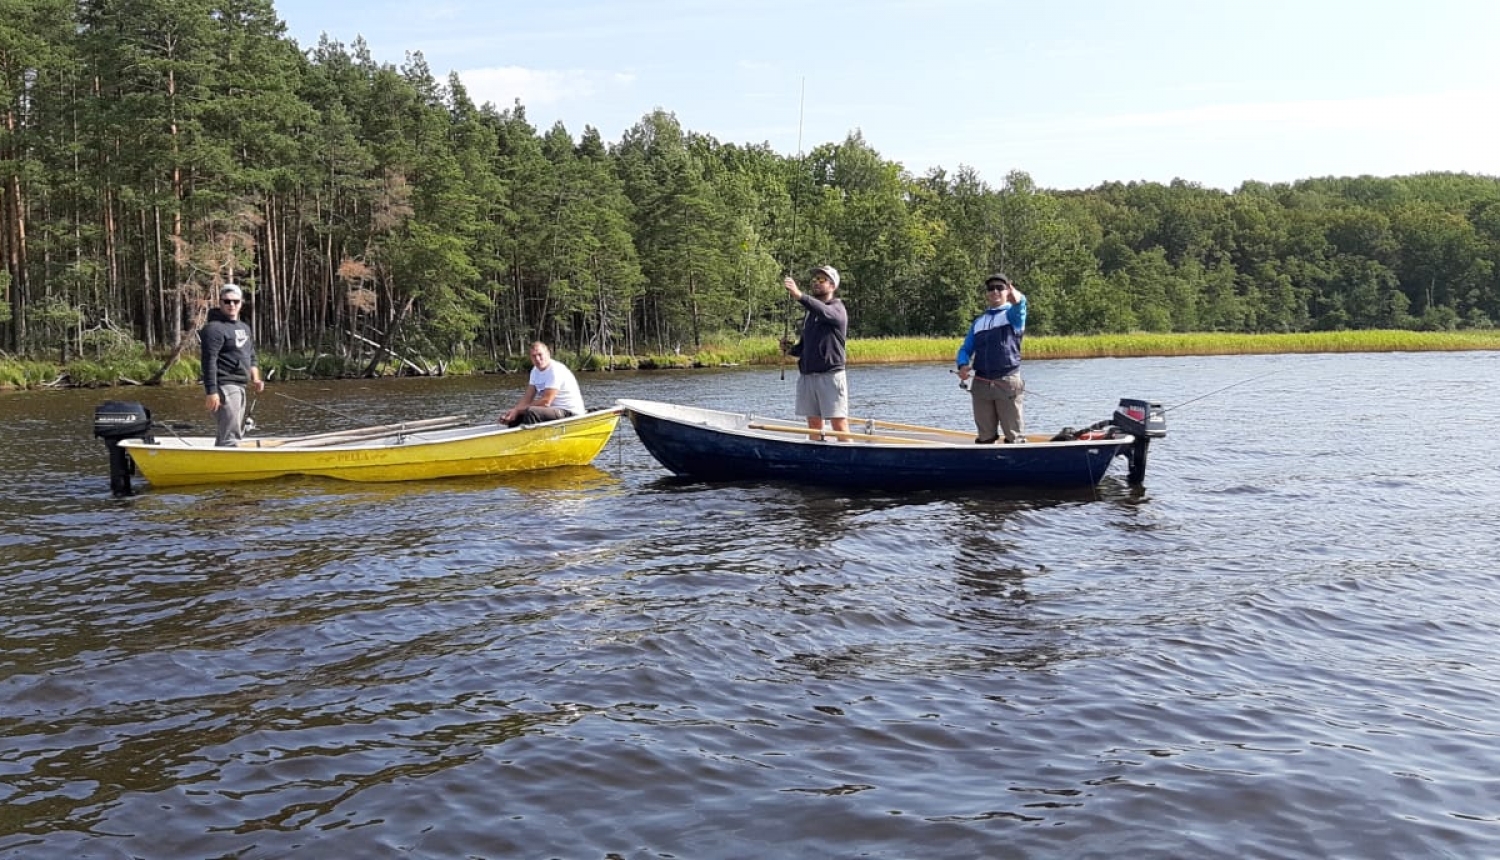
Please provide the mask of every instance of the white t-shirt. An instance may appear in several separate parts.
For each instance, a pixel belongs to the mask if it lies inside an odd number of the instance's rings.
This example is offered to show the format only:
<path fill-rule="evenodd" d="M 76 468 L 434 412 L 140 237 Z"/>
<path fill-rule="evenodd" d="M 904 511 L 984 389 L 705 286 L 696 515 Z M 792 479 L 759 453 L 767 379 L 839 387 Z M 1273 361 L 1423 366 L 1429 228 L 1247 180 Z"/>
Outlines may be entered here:
<path fill-rule="evenodd" d="M 558 392 L 552 403 L 552 407 L 561 409 L 572 415 L 581 415 L 586 411 L 580 389 L 574 374 L 567 367 L 553 358 L 545 369 L 539 369 L 533 366 L 530 372 L 529 382 L 536 390 L 538 398 L 548 389 L 554 389 Z"/>

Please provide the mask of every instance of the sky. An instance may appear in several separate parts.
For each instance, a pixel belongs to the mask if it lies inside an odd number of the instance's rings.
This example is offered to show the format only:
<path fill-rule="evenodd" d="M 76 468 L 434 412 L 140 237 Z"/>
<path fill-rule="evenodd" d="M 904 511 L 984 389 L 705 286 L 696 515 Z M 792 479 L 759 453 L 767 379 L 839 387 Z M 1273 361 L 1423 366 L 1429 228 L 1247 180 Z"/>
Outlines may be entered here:
<path fill-rule="evenodd" d="M 1011 171 L 1023 171 L 1043 189 L 1081 189 L 1112 181 L 1189 182 L 1230 191 L 1247 181 L 1274 183 L 1324 176 L 1395 176 L 1436 170 L 1500 176 L 1500 4 L 1494 0 L 1077 0 L 813 0 L 740 3 L 706 0 L 272 0 L 290 38 L 309 50 L 324 36 L 349 46 L 362 37 L 376 61 L 400 67 L 417 51 L 440 82 L 456 72 L 474 102 L 506 109 L 519 102 L 539 132 L 560 121 L 575 139 L 590 125 L 610 144 L 656 108 L 673 113 L 684 130 L 793 155 L 859 133 L 873 150 L 916 176 L 968 166 L 992 187 L 1002 187 Z"/>

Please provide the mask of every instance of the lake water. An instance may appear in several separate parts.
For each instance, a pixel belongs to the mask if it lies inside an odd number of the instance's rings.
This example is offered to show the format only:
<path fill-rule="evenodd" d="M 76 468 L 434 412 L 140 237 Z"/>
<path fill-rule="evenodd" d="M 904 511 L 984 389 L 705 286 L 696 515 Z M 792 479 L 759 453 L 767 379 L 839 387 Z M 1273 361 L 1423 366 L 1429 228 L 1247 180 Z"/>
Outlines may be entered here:
<path fill-rule="evenodd" d="M 1103 420 L 1123 395 L 1172 407 L 1141 491 L 1124 485 L 1122 460 L 1094 495 L 1029 499 L 972 493 L 853 493 L 765 484 L 705 485 L 669 479 L 624 424 L 593 466 L 515 478 L 368 486 L 303 479 L 110 495 L 105 447 L 91 437 L 92 408 L 104 399 L 141 399 L 159 418 L 207 426 L 195 388 L 1 394 L 0 519 L 0 858 L 539 858 L 1500 857 L 1500 458 L 1488 433 L 1500 425 L 1496 353 L 1146 359 L 1028 362 L 1028 426 L 1034 432 Z M 493 415 L 514 400 L 521 377 L 273 384 L 253 413 L 265 432 L 307 432 L 441 414 Z M 795 371 L 736 370 L 581 376 L 591 404 L 631 396 L 789 416 Z M 969 429 L 967 398 L 943 365 L 854 368 L 849 377 L 856 414 Z"/>

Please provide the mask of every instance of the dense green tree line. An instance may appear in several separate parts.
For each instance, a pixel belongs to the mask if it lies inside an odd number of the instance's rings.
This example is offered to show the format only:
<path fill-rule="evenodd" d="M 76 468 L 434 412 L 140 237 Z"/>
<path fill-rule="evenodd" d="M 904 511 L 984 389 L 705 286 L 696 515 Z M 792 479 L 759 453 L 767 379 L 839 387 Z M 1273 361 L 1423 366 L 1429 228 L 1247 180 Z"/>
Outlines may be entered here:
<path fill-rule="evenodd" d="M 1317 179 L 1273 185 L 1248 182 L 1231 193 L 1187 183 L 1112 183 L 1081 191 L 1046 191 L 1017 171 L 994 188 L 968 167 L 916 176 L 882 157 L 858 132 L 796 158 L 687 131 L 666 111 L 652 112 L 612 143 L 593 130 L 535 129 L 521 106 L 475 105 L 457 77 L 437 80 L 418 53 L 400 67 L 374 62 L 364 44 L 324 41 L 305 52 L 289 39 L 269 0 L 0 0 L 0 349 L 23 355 L 92 355 L 127 349 L 166 353 L 190 347 L 218 284 L 232 280 L 246 286 L 262 350 L 340 356 L 371 370 L 389 356 L 502 358 L 538 336 L 571 351 L 604 356 L 693 348 L 725 335 L 781 333 L 790 314 L 778 273 L 826 261 L 841 268 L 855 336 L 957 335 L 982 302 L 977 285 L 992 270 L 1007 271 L 1032 296 L 1032 332 L 1058 334 L 1145 331 L 1286 332 L 1356 328 L 1448 329 L 1491 326 L 1500 316 L 1500 179 L 1458 174 Z"/>

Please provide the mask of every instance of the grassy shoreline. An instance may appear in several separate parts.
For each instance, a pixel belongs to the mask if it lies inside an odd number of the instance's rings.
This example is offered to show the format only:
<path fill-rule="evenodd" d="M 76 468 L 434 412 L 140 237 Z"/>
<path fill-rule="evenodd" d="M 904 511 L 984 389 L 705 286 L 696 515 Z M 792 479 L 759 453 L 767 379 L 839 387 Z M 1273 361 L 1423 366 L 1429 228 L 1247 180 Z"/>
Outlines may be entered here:
<path fill-rule="evenodd" d="M 1500 351 L 1500 330 L 1471 330 L 1448 332 L 1419 332 L 1396 330 L 1371 330 L 1282 334 L 1132 334 L 1083 336 L 1027 337 L 1023 353 L 1024 360 L 1119 357 L 1198 356 L 1268 354 L 1450 351 Z M 162 359 L 138 356 L 120 359 L 76 360 L 66 364 L 6 358 L 0 359 L 0 390 L 23 390 L 68 387 L 100 388 L 136 385 L 154 375 Z M 706 343 L 698 352 L 625 356 L 581 355 L 558 349 L 558 357 L 576 370 L 587 371 L 681 369 L 746 365 L 777 365 L 785 361 L 771 336 Z M 935 362 L 951 363 L 960 341 L 956 337 L 860 339 L 849 342 L 850 365 Z M 328 356 L 263 356 L 263 366 L 276 380 L 352 378 L 362 363 L 329 361 Z M 527 366 L 522 356 L 510 358 L 499 368 L 489 368 L 471 360 L 456 360 L 445 367 L 449 375 L 516 371 Z M 175 364 L 163 379 L 163 384 L 196 384 L 200 376 L 196 359 L 185 359 Z M 393 360 L 383 369 L 383 375 L 398 375 L 402 366 Z"/>
<path fill-rule="evenodd" d="M 1147 333 L 1041 337 L 1026 337 L 1023 349 L 1023 360 L 1116 357 L 1202 356 L 1223 355 L 1500 350 L 1500 330 L 1471 330 L 1448 332 L 1419 332 L 1399 330 L 1369 330 L 1280 334 L 1236 334 L 1214 333 L 1155 334 Z M 867 349 L 876 361 L 952 360 L 959 343 L 957 339 L 891 339 L 850 343 L 851 364 Z M 910 352 L 912 356 L 887 359 L 882 356 Z"/>

